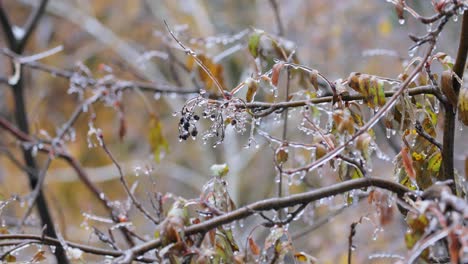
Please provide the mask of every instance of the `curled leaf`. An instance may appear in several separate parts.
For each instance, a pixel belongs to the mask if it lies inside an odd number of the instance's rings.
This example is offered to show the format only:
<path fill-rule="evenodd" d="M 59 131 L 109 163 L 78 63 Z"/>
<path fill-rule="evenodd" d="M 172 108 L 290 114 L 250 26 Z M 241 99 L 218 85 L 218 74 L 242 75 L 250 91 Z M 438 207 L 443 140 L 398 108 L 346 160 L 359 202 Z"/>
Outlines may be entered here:
<path fill-rule="evenodd" d="M 284 65 L 284 62 L 279 62 L 275 64 L 272 69 L 271 80 L 272 84 L 275 86 L 279 85 L 278 84 L 280 72 Z"/>
<path fill-rule="evenodd" d="M 258 82 L 254 80 L 251 78 L 249 78 L 245 83 L 248 89 L 246 95 L 246 100 L 247 102 L 251 102 L 253 101 L 258 88 Z"/>
<path fill-rule="evenodd" d="M 453 88 L 453 80 L 452 82 L 453 76 L 453 71 L 449 70 L 447 70 L 443 72 L 441 76 L 440 87 L 442 91 L 449 101 L 453 106 L 457 105 L 457 97 L 455 92 Z"/>
<path fill-rule="evenodd" d="M 318 71 L 314 69 L 310 74 L 310 79 L 309 79 L 315 90 L 317 91 L 319 86 L 318 83 Z"/>
<path fill-rule="evenodd" d="M 279 164 L 281 164 L 287 161 L 288 159 L 288 150 L 286 148 L 280 147 L 282 148 L 278 148 L 278 150 L 276 152 L 276 159 Z"/>
<path fill-rule="evenodd" d="M 252 251 L 252 254 L 257 255 L 261 254 L 260 253 L 260 249 L 259 247 L 255 242 L 251 236 L 249 236 L 248 241 L 250 250 Z"/>

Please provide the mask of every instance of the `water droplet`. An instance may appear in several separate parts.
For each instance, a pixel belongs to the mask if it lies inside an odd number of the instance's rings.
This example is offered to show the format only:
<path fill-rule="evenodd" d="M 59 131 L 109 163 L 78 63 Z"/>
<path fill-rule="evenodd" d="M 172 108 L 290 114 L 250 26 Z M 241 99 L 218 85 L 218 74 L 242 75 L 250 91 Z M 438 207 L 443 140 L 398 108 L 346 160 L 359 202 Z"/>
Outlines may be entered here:
<path fill-rule="evenodd" d="M 400 25 L 406 24 L 405 23 L 405 19 L 399 19 L 398 21 Z"/>

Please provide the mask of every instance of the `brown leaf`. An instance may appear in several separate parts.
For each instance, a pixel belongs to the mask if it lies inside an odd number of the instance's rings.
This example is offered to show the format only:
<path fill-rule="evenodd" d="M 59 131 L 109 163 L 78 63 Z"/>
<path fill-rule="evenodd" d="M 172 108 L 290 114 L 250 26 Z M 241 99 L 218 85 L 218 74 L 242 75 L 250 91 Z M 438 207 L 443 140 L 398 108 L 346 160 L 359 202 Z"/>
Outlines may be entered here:
<path fill-rule="evenodd" d="M 255 242 L 252 237 L 249 237 L 248 240 L 249 245 L 250 249 L 254 255 L 259 255 L 260 253 L 260 249 L 259 247 Z"/>
<path fill-rule="evenodd" d="M 271 81 L 274 86 L 277 86 L 278 84 L 280 72 L 284 65 L 284 62 L 279 62 L 275 64 L 272 69 Z"/>
<path fill-rule="evenodd" d="M 248 88 L 246 95 L 246 100 L 247 102 L 251 102 L 253 101 L 258 88 L 258 82 L 250 78 L 246 81 L 246 84 Z"/>
<path fill-rule="evenodd" d="M 452 106 L 456 106 L 457 104 L 457 96 L 453 88 L 453 80 L 452 82 L 453 76 L 453 71 L 449 70 L 447 70 L 442 73 L 440 83 L 441 89 L 446 96 L 449 101 L 452 105 Z"/>
<path fill-rule="evenodd" d="M 41 250 L 42 251 L 38 251 L 33 257 L 30 262 L 32 263 L 36 262 L 40 262 L 46 260 L 45 253 L 45 251 Z"/>
<path fill-rule="evenodd" d="M 319 86 L 318 85 L 318 71 L 314 69 L 310 74 L 310 81 L 316 91 L 317 91 Z"/>
<path fill-rule="evenodd" d="M 127 128 L 126 121 L 124 117 L 123 118 L 123 114 L 119 119 L 120 123 L 119 121 L 119 139 L 122 141 L 126 134 Z"/>
<path fill-rule="evenodd" d="M 414 168 L 412 159 L 409 153 L 409 151 L 408 147 L 403 147 L 400 153 L 401 155 L 404 168 L 407 173 L 408 176 L 413 180 L 417 179 L 416 178 L 416 173 Z"/>

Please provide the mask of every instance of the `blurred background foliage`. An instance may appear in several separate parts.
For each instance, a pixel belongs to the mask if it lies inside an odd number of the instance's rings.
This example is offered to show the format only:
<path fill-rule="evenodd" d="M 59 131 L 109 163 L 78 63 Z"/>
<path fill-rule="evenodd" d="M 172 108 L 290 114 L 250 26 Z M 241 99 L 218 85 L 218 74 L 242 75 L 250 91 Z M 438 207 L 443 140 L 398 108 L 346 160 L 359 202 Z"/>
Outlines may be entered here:
<path fill-rule="evenodd" d="M 141 55 L 145 52 L 154 50 L 167 54 L 170 50 L 164 40 L 167 36 L 163 20 L 180 32 L 181 41 L 199 53 L 211 58 L 240 43 L 238 50 L 218 61 L 224 87 L 229 91 L 252 73 L 252 59 L 246 47 L 247 35 L 230 45 L 210 45 L 203 41 L 210 37 L 224 35 L 234 35 L 252 27 L 276 34 L 277 28 L 273 10 L 268 0 L 247 1 L 209 0 L 52 0 L 33 37 L 26 48 L 27 54 L 34 54 L 63 44 L 64 50 L 41 61 L 59 68 L 76 69 L 77 62 L 86 65 L 96 77 L 105 76 L 107 65 L 120 79 L 135 80 L 145 79 L 159 83 L 180 84 L 184 87 L 193 87 L 193 74 L 184 72 L 180 65 L 174 65 L 178 78 L 172 74 L 169 59 L 155 57 L 142 62 Z M 143 200 L 154 192 L 171 193 L 187 198 L 197 197 L 203 185 L 210 177 L 209 167 L 215 163 L 227 163 L 231 169 L 227 179 L 231 195 L 237 206 L 276 195 L 272 149 L 258 136 L 258 147 L 245 148 L 249 132 L 242 136 L 228 129 L 224 143 L 215 148 L 199 139 L 179 142 L 177 128 L 179 119 L 171 114 L 180 110 L 189 96 L 163 96 L 126 91 L 123 99 L 126 133 L 122 139 L 118 136 L 121 122 L 114 108 L 98 103 L 94 108 L 97 118 L 94 126 L 102 129 L 107 143 L 117 159 L 123 166 L 130 182 L 139 181 L 137 195 Z M 320 70 L 329 79 L 345 78 L 353 71 L 362 72 L 395 78 L 402 70 L 403 62 L 409 58 L 407 48 L 411 45 L 407 32 L 421 33 L 427 30 L 410 18 L 404 25 L 399 25 L 392 6 L 383 1 L 342 0 L 281 0 L 277 2 L 285 29 L 284 37 L 294 43 L 300 63 Z M 368 260 L 369 255 L 382 252 L 402 253 L 405 248 L 403 239 L 406 228 L 401 216 L 395 211 L 395 219 L 382 231 L 377 228 L 372 206 L 361 201 L 317 230 L 293 240 L 295 250 L 309 252 L 323 263 L 344 263 L 347 253 L 349 225 L 364 215 L 371 219 L 358 226 L 355 244 L 358 248 L 353 255 L 358 263 L 389 263 L 388 261 Z M 87 225 L 103 225 L 91 220 L 86 224 L 84 214 L 105 215 L 104 211 L 64 162 L 55 159 L 47 176 L 45 190 L 63 235 L 72 240 L 99 244 Z M 42 137 L 41 130 L 54 135 L 56 129 L 67 120 L 79 102 L 77 96 L 68 94 L 69 83 L 44 72 L 26 69 L 26 93 L 28 113 L 33 135 Z M 126 199 L 125 194 L 118 178 L 118 173 L 102 148 L 88 148 L 87 135 L 89 114 L 80 117 L 75 127 L 76 140 L 68 144 L 69 152 L 82 163 L 91 177 L 111 199 Z M 26 177 L 5 155 L 0 155 L 0 192 L 3 197 L 29 193 Z M 290 227 L 291 234 L 298 233 L 320 217 L 341 206 L 344 202 L 342 197 L 334 197 L 309 206 L 302 220 Z M 152 112 L 160 121 L 162 133 L 168 144 L 168 149 L 158 164 L 153 156 L 150 140 Z M 13 23 L 22 24 L 35 1 L 21 0 L 3 0 L 5 9 Z M 452 20 L 439 41 L 437 49 L 455 56 L 459 26 Z M 3 85 L 0 90 L 0 113 L 12 117 L 14 105 L 10 89 Z M 392 178 L 393 167 L 391 161 L 376 160 L 371 176 Z M 309 180 L 316 186 L 324 186 L 340 181 L 331 170 L 321 170 L 322 175 Z M 463 174 L 468 152 L 465 143 L 455 145 L 456 168 Z M 154 227 L 134 210 L 133 221 L 139 233 L 152 235 Z M 235 231 L 244 241 L 260 219 L 248 218 Z M 385 136 L 385 131 L 376 129 L 377 137 L 383 152 L 392 157 L 395 153 Z M 2 217 L 21 217 L 24 206 L 18 202 L 4 209 Z M 15 146 L 15 140 L 2 131 L 0 141 L 2 148 Z M 189 68 L 190 62 L 183 52 L 171 48 L 170 53 Z M 9 75 L 9 59 L 0 55 L 1 75 Z M 422 10 L 424 0 L 410 2 L 421 14 L 430 14 L 432 10 Z M 300 138 L 297 125 L 291 123 L 289 137 Z M 269 229 L 255 229 L 257 241 L 262 241 Z M 274 136 L 281 126 L 279 122 L 273 122 L 268 126 Z M 392 56 L 367 56 L 375 49 L 379 49 Z M 301 185 L 291 185 L 289 193 L 304 191 L 306 187 Z M 458 133 L 457 142 L 468 142 L 467 132 Z M 21 154 L 14 150 L 13 155 L 20 160 Z M 46 157 L 37 155 L 41 165 Z M 5 47 L 5 40 L 0 37 L 0 46 Z M 391 139 L 399 146 L 397 137 Z"/>

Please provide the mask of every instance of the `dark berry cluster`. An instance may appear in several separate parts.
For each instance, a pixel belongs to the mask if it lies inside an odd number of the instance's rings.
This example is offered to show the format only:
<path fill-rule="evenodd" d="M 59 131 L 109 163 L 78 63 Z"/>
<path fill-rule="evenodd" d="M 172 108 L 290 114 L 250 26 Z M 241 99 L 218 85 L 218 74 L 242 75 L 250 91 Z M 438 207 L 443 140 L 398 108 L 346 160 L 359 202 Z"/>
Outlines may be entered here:
<path fill-rule="evenodd" d="M 195 122 L 199 120 L 200 118 L 199 116 L 195 114 L 193 115 L 189 114 L 191 115 L 182 116 L 179 123 L 179 139 L 183 140 L 187 140 L 190 136 L 195 137 L 198 135 L 198 131 Z"/>

